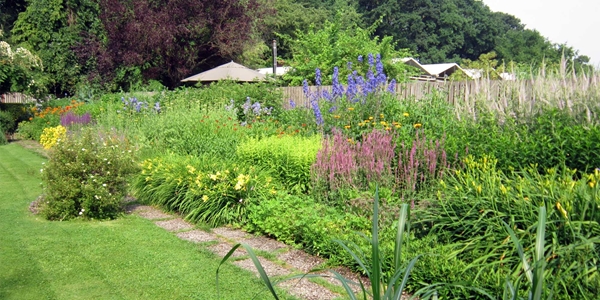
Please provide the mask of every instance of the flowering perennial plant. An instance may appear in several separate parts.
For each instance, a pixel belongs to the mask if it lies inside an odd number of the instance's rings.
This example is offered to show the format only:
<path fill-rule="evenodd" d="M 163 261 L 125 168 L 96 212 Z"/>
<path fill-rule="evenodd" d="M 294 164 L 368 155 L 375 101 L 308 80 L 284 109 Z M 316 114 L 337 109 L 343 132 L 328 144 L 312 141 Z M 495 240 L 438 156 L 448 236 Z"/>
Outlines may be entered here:
<path fill-rule="evenodd" d="M 186 219 L 195 222 L 205 222 L 212 226 L 241 222 L 246 216 L 245 212 L 247 203 L 260 194 L 275 193 L 275 187 L 272 183 L 272 179 L 263 177 L 256 169 L 233 165 L 228 167 L 210 163 L 196 158 L 171 155 L 169 156 L 145 160 L 141 165 L 142 171 L 135 181 L 134 188 L 136 194 L 140 200 L 149 203 L 160 205 L 170 210 L 179 212 L 186 215 Z"/>
<path fill-rule="evenodd" d="M 320 85 L 322 75 L 320 69 L 316 68 L 315 75 L 318 90 L 310 91 L 307 80 L 303 80 L 303 91 L 309 101 L 317 126 L 327 134 L 334 128 L 355 129 L 352 135 L 357 139 L 361 139 L 363 131 L 355 127 L 358 123 L 371 117 L 371 121 L 377 123 L 385 120 L 373 119 L 372 116 L 387 115 L 392 116 L 388 123 L 398 123 L 400 117 L 396 108 L 398 100 L 394 96 L 396 83 L 394 79 L 389 82 L 384 70 L 380 55 L 368 54 L 367 59 L 368 67 L 365 76 L 359 75 L 357 71 L 353 71 L 348 75 L 346 87 L 341 82 L 339 76 L 339 68 L 335 66 L 333 70 L 331 91 L 324 89 Z M 362 56 L 358 59 L 359 65 L 363 63 Z M 349 63 L 347 67 L 351 68 L 353 64 Z"/>
<path fill-rule="evenodd" d="M 60 122 L 63 127 L 78 126 L 90 124 L 92 121 L 91 116 L 92 115 L 88 112 L 82 115 L 77 115 L 70 111 L 61 116 L 61 120 Z"/>
<path fill-rule="evenodd" d="M 136 97 L 125 99 L 123 96 L 121 99 L 123 106 L 122 110 L 126 112 L 135 113 L 149 112 L 150 111 L 157 113 L 161 113 L 161 107 L 159 101 L 155 102 L 151 109 L 148 102 L 143 101 L 139 101 Z"/>

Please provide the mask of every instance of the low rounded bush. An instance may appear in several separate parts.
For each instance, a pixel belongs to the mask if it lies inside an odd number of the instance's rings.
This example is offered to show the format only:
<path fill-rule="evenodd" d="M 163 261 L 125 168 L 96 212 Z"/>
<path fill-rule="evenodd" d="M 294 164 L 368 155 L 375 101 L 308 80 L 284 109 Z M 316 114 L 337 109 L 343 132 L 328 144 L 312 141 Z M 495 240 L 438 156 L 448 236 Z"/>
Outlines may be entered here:
<path fill-rule="evenodd" d="M 58 141 L 49 154 L 49 161 L 41 171 L 42 175 L 43 195 L 40 205 L 40 213 L 49 220 L 65 220 L 79 217 L 89 219 L 108 219 L 117 217 L 121 210 L 121 204 L 127 192 L 128 176 L 136 172 L 137 168 L 134 158 L 133 150 L 122 136 L 115 132 L 103 132 L 92 129 L 84 129 L 77 132 L 68 134 L 66 138 Z"/>

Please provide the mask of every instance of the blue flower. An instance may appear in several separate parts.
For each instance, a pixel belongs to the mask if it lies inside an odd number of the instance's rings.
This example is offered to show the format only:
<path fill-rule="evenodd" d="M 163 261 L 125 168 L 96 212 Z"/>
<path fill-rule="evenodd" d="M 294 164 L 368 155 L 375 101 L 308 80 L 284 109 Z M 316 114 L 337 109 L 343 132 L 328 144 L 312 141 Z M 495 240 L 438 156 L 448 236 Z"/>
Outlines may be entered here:
<path fill-rule="evenodd" d="M 160 103 L 158 102 L 159 101 L 155 102 L 154 106 L 154 110 L 158 113 L 162 112 L 161 111 Z"/>
<path fill-rule="evenodd" d="M 347 62 L 347 68 L 348 70 L 352 70 L 352 62 Z"/>
<path fill-rule="evenodd" d="M 296 108 L 296 103 L 293 101 L 295 100 L 289 99 L 289 103 L 291 108 L 293 109 Z"/>
<path fill-rule="evenodd" d="M 374 58 L 372 53 L 369 53 L 368 56 L 368 62 L 370 67 L 374 66 Z"/>
<path fill-rule="evenodd" d="M 357 59 L 361 64 L 363 61 L 363 56 L 361 55 L 359 55 Z"/>

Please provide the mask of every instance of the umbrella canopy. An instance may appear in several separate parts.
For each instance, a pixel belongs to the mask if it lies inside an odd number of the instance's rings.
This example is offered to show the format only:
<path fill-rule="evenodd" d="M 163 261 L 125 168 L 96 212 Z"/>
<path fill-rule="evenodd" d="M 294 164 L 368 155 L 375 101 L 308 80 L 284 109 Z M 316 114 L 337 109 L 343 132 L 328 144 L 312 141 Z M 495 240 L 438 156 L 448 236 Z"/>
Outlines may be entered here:
<path fill-rule="evenodd" d="M 222 65 L 201 73 L 191 76 L 180 81 L 185 82 L 195 82 L 199 81 L 204 82 L 216 81 L 228 79 L 236 81 L 250 82 L 255 81 L 261 81 L 266 79 L 266 75 L 236 63 L 232 61 L 232 62 Z"/>

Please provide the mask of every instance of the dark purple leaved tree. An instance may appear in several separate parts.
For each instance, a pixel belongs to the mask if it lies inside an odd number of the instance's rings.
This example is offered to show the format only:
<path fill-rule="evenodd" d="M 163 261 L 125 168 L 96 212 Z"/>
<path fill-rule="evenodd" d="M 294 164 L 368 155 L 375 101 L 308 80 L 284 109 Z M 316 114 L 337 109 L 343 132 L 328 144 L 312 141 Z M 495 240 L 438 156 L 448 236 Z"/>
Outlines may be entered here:
<path fill-rule="evenodd" d="M 104 27 L 106 36 L 88 36 L 77 50 L 79 57 L 86 61 L 90 58 L 94 61 L 95 71 L 92 75 L 107 83 L 117 76 L 116 70 L 138 69 L 142 71 L 144 79 L 158 79 L 168 86 L 176 86 L 180 80 L 193 72 L 215 66 L 228 60 L 241 53 L 245 45 L 253 40 L 254 33 L 262 29 L 262 21 L 264 14 L 269 13 L 268 1 L 258 0 L 168 0 L 164 1 L 152 0 L 100 0 L 100 18 Z"/>

